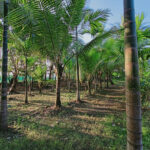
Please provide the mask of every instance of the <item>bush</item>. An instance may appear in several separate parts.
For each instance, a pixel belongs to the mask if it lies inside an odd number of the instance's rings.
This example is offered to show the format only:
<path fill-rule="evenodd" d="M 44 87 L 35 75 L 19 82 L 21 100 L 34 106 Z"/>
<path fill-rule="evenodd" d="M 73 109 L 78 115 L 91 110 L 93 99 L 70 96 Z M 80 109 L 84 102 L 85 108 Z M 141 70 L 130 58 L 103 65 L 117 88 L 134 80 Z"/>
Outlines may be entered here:
<path fill-rule="evenodd" d="M 43 85 L 45 86 L 49 86 L 50 85 L 55 86 L 56 85 L 56 81 L 52 79 L 50 80 L 43 81 Z"/>
<path fill-rule="evenodd" d="M 146 102 L 146 101 L 150 100 L 150 95 L 149 97 L 150 93 L 150 71 L 143 73 L 143 75 L 141 79 L 141 88 L 142 102 Z"/>

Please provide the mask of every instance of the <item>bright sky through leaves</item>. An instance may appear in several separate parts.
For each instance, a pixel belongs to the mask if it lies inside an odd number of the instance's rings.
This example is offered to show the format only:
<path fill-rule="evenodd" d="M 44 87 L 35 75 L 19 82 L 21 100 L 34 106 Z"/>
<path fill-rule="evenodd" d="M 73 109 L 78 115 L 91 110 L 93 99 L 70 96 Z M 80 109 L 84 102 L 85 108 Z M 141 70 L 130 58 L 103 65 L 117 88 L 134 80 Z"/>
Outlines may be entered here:
<path fill-rule="evenodd" d="M 107 26 L 106 27 L 108 28 L 114 25 L 120 24 L 121 23 L 121 19 L 123 15 L 123 0 L 88 0 L 87 6 L 90 8 L 95 9 L 93 10 L 101 9 L 105 9 L 107 8 L 111 10 L 111 14 L 107 23 Z M 150 23 L 150 7 L 149 9 L 150 4 L 150 0 L 134 0 L 135 2 L 135 10 L 136 14 L 141 14 L 141 12 L 144 12 L 145 16 L 145 23 L 148 24 Z M 85 35 L 84 37 L 84 41 L 86 42 L 90 41 L 91 37 L 89 35 Z"/>

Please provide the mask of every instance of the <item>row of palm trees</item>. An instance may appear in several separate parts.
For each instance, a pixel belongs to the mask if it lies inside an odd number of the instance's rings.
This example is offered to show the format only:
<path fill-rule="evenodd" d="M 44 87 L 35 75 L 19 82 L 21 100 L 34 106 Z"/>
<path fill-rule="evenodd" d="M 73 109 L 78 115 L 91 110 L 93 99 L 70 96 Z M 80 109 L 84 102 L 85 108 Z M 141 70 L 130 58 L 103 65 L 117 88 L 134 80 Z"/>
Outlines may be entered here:
<path fill-rule="evenodd" d="M 56 106 L 59 107 L 61 106 L 60 95 L 60 81 L 64 67 L 62 59 L 64 52 L 70 41 L 70 34 L 68 34 L 68 30 L 76 30 L 81 21 L 82 15 L 78 12 L 82 12 L 85 1 L 78 1 L 76 4 L 75 1 L 70 1 L 73 3 L 68 6 L 64 8 L 59 9 L 56 4 L 50 4 L 49 1 L 45 2 L 40 1 L 40 8 L 38 2 L 34 0 L 28 3 L 28 5 L 24 4 L 25 8 L 18 9 L 12 12 L 12 16 L 19 17 L 18 12 L 22 14 L 27 9 L 30 7 L 35 10 L 32 15 L 28 14 L 25 19 L 25 20 L 28 25 L 32 24 L 36 24 L 36 26 L 31 26 L 30 31 L 28 31 L 28 35 L 32 36 L 32 35 L 36 34 L 40 36 L 46 36 L 44 39 L 45 49 L 50 56 L 49 56 L 51 60 L 54 60 L 56 68 L 57 81 L 56 86 Z M 125 44 L 125 65 L 126 87 L 126 103 L 127 125 L 127 150 L 142 150 L 143 146 L 142 147 L 141 111 L 140 88 L 139 78 L 138 55 L 137 45 L 136 28 L 135 19 L 134 4 L 134 0 L 124 0 L 124 12 Z M 4 26 L 3 35 L 3 51 L 2 74 L 2 90 L 1 99 L 0 122 L 0 126 L 1 130 L 6 130 L 8 127 L 8 123 L 7 116 L 8 118 L 7 109 L 7 54 L 8 56 L 7 47 L 7 36 L 8 26 L 7 22 L 8 8 L 8 1 L 4 0 L 4 21 L 3 28 Z M 89 49 L 97 42 L 99 41 L 103 37 L 98 35 L 89 43 L 82 48 L 82 51 Z M 16 26 L 19 24 L 18 29 L 21 25 L 19 23 L 23 23 L 22 20 L 19 22 L 15 17 Z M 78 90 L 77 96 L 77 100 L 80 101 L 79 94 Z M 79 51 L 76 56 L 77 60 L 77 67 L 78 65 L 78 59 Z M 56 29 L 52 29 L 54 23 L 57 27 Z M 48 47 L 52 47 L 50 48 L 54 50 L 52 54 Z M 26 33 L 29 28 L 24 28 L 24 32 Z M 44 45 L 37 39 L 34 41 L 38 41 L 40 45 Z M 61 4 L 59 0 L 57 4 Z M 63 17 L 67 20 L 62 20 Z M 66 24 L 69 26 L 66 29 Z M 38 29 L 43 29 L 42 32 Z M 79 8 L 76 11 L 75 8 Z M 51 14 L 48 14 L 50 10 Z M 76 41 L 77 39 L 77 33 L 76 35 Z M 42 47 L 38 48 L 42 50 Z M 78 73 L 77 75 L 78 79 L 79 77 Z M 30 18 L 27 20 L 28 16 Z M 44 22 L 42 21 L 44 17 Z M 40 22 L 38 24 L 37 20 Z M 59 15 L 55 14 L 59 13 Z M 77 84 L 78 87 L 78 81 Z"/>

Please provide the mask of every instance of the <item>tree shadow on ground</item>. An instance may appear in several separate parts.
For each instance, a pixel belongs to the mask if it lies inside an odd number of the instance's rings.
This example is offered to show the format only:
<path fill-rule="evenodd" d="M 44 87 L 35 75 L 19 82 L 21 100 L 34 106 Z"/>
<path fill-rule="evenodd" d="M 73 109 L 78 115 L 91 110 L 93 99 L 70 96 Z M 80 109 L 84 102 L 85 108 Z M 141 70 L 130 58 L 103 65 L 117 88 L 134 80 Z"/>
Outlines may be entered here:
<path fill-rule="evenodd" d="M 63 150 L 100 150 L 125 149 L 126 138 L 125 137 L 125 133 L 119 134 L 121 131 L 122 125 L 112 126 L 114 119 L 108 123 L 102 119 L 106 118 L 110 120 L 112 116 L 122 119 L 122 115 L 125 111 L 120 108 L 124 103 L 119 103 L 120 101 L 119 99 L 115 99 L 115 103 L 112 99 L 105 98 L 105 95 L 100 95 L 101 93 L 96 95 L 96 97 L 85 97 L 85 102 L 80 104 L 72 102 L 63 107 L 59 110 L 55 110 L 51 109 L 52 101 L 32 100 L 31 101 L 32 103 L 26 106 L 19 106 L 22 107 L 26 107 L 22 110 L 20 109 L 13 113 L 14 109 L 10 110 L 11 115 L 9 116 L 11 120 L 10 120 L 12 127 L 14 124 L 21 129 L 18 130 L 26 134 L 17 138 L 12 138 L 11 142 L 8 141 L 6 137 L 3 138 L 3 142 L 0 147 L 4 147 L 3 150 L 12 150 L 10 149 L 19 150 Z M 29 108 L 35 106 L 39 106 L 34 110 Z M 46 122 L 46 118 L 50 118 L 48 123 Z M 33 136 L 28 136 L 33 132 Z M 113 95 L 113 90 L 112 93 L 110 91 L 110 95 Z M 53 121 L 54 118 L 58 121 Z M 114 128 L 119 127 L 119 130 Z M 116 92 L 115 94 L 121 94 Z M 109 131 L 111 133 L 108 135 Z M 118 147 L 114 146 L 118 145 Z M 14 100 L 17 101 L 17 99 Z M 115 106 L 118 105 L 118 107 Z M 95 129 L 92 128 L 95 127 Z M 115 139 L 118 138 L 118 140 Z"/>
<path fill-rule="evenodd" d="M 25 122 L 20 122 L 20 126 L 21 125 L 23 129 L 28 128 L 28 133 L 33 132 L 39 134 L 38 136 L 39 137 L 34 139 L 34 135 L 29 137 L 30 136 L 25 135 L 23 136 L 19 136 L 15 138 L 11 138 L 10 142 L 9 143 L 7 138 L 3 138 L 3 143 L 1 143 L 0 148 L 4 147 L 3 148 L 3 150 L 12 150 L 10 149 L 19 150 L 63 150 L 100 150 L 102 149 L 107 150 L 112 149 L 116 141 L 115 137 L 110 137 L 106 135 L 101 136 L 100 134 L 98 135 L 94 135 L 87 132 L 87 128 L 85 128 L 85 129 L 80 126 L 73 126 L 66 124 L 63 123 L 65 122 L 60 122 L 56 124 L 52 127 L 51 125 L 47 125 L 36 121 L 32 121 L 28 119 L 27 119 L 23 121 Z M 121 146 L 124 147 L 124 146 L 125 145 Z"/>

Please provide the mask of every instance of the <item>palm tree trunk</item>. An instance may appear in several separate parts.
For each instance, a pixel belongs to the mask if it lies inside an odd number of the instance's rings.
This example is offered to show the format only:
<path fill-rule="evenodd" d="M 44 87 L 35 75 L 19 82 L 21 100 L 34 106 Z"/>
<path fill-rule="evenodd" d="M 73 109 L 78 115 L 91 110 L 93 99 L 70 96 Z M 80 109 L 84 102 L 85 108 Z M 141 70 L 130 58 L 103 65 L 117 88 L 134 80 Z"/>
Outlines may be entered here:
<path fill-rule="evenodd" d="M 115 85 L 114 84 L 112 80 L 112 75 L 113 74 L 109 73 L 109 83 L 110 81 L 111 85 Z"/>
<path fill-rule="evenodd" d="M 28 88 L 27 75 L 28 75 L 27 68 L 28 67 L 27 64 L 27 54 L 25 57 L 25 104 L 28 104 Z"/>
<path fill-rule="evenodd" d="M 141 150 L 143 149 L 142 142 L 142 132 L 141 125 L 142 127 L 141 110 L 140 91 L 139 75 L 138 58 L 137 42 L 136 29 L 135 17 L 134 6 L 134 0 L 124 0 L 124 6 L 125 34 L 125 66 L 126 86 L 126 105 L 127 125 L 127 150 Z"/>
<path fill-rule="evenodd" d="M 34 80 L 32 76 L 31 83 L 31 90 L 33 90 L 34 84 Z"/>
<path fill-rule="evenodd" d="M 91 82 L 92 81 L 88 80 L 88 94 L 91 95 Z"/>
<path fill-rule="evenodd" d="M 4 1 L 4 24 L 3 39 L 3 50 L 2 65 L 2 83 L 1 98 L 1 103 L 0 118 L 0 129 L 3 130 L 7 130 L 8 126 L 8 122 L 7 117 L 8 117 L 7 108 L 7 71 L 8 57 L 7 42 L 7 33 L 8 29 L 7 18 L 6 18 L 8 14 L 8 2 L 6 1 Z"/>
<path fill-rule="evenodd" d="M 102 85 L 102 74 L 104 73 L 100 72 L 99 75 L 99 88 L 102 89 L 103 88 Z"/>
<path fill-rule="evenodd" d="M 63 70 L 63 68 L 61 64 L 57 64 L 57 68 L 56 77 L 56 101 L 55 106 L 56 108 L 60 108 L 61 106 L 60 94 L 60 90 L 61 86 L 60 88 L 61 79 Z"/>
<path fill-rule="evenodd" d="M 107 88 L 107 73 L 105 76 L 105 88 Z"/>
<path fill-rule="evenodd" d="M 78 56 L 76 56 L 76 89 L 77 87 L 76 91 L 77 89 L 76 94 L 76 102 L 80 102 L 80 88 L 79 75 L 79 69 Z"/>
<path fill-rule="evenodd" d="M 79 102 L 77 103 L 81 102 L 80 97 L 80 88 L 79 75 L 79 65 L 78 56 L 78 52 L 75 53 L 77 53 L 76 56 L 76 89 L 77 87 L 76 91 L 77 89 L 76 94 L 76 102 Z M 78 40 L 78 32 L 77 29 L 78 29 L 76 26 L 76 43 Z"/>
<path fill-rule="evenodd" d="M 97 80 L 95 80 L 95 94 L 97 91 Z"/>
<path fill-rule="evenodd" d="M 53 66 L 52 64 L 49 68 L 50 69 L 49 76 L 49 81 L 51 79 Z"/>
<path fill-rule="evenodd" d="M 68 89 L 70 93 L 71 88 L 71 84 L 70 71 L 70 63 L 69 65 L 69 74 L 68 85 Z"/>

